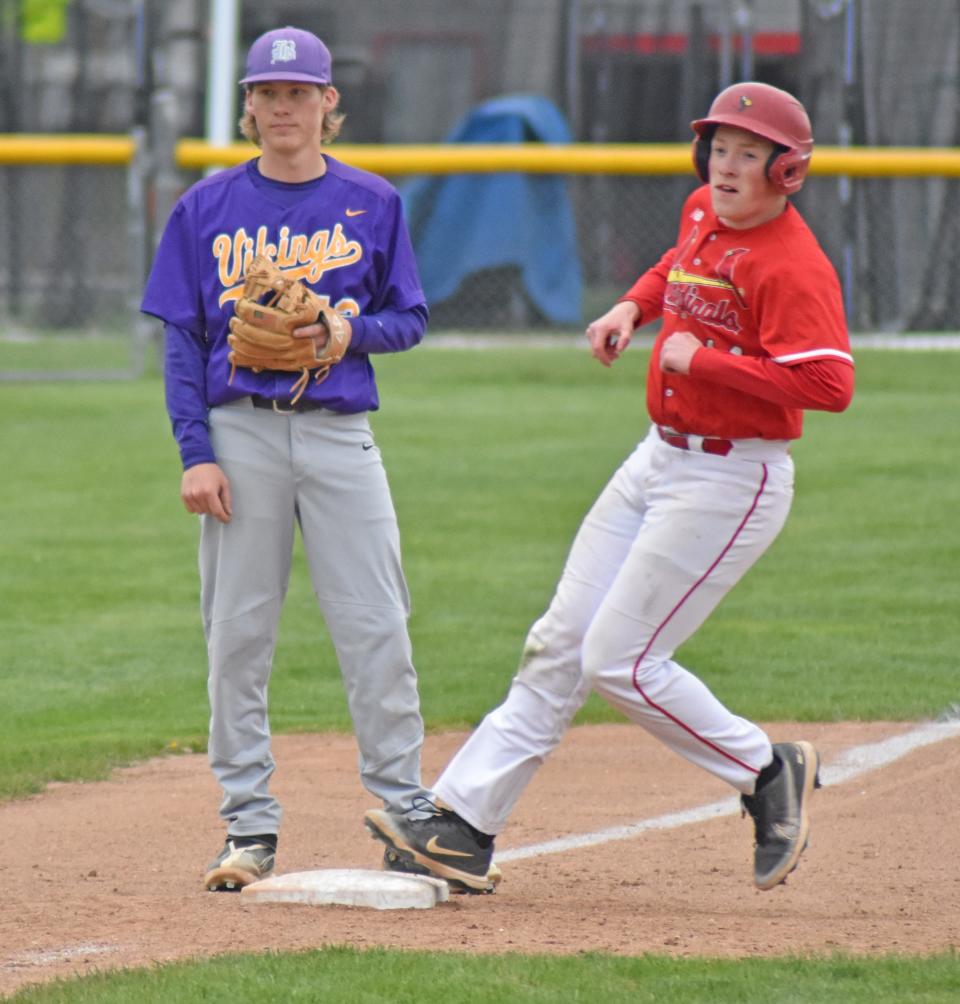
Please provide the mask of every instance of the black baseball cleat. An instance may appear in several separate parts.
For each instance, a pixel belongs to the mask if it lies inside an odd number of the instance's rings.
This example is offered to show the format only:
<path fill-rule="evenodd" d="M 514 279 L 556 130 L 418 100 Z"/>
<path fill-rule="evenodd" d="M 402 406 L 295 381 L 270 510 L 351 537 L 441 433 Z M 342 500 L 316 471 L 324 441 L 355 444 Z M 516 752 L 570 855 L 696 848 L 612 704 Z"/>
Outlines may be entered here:
<path fill-rule="evenodd" d="M 403 815 L 382 810 L 369 810 L 363 820 L 373 836 L 387 845 L 388 853 L 385 857 L 385 866 L 389 861 L 391 870 L 416 873 L 414 866 L 424 869 L 431 875 L 448 880 L 454 886 L 458 885 L 471 892 L 492 892 L 500 879 L 499 869 L 492 863 L 493 839 L 482 834 L 451 810 L 435 807 L 435 813 L 425 819 L 410 819 Z M 391 850 L 398 858 L 395 862 L 390 855 Z"/>
<path fill-rule="evenodd" d="M 773 744 L 774 754 L 782 765 L 775 777 L 761 787 L 752 796 L 742 795 L 741 800 L 744 813 L 750 813 L 755 825 L 755 845 L 754 880 L 758 890 L 768 890 L 783 882 L 796 867 L 807 844 L 809 832 L 808 800 L 814 788 L 819 786 L 819 755 L 809 742 Z"/>
<path fill-rule="evenodd" d="M 405 860 L 391 847 L 387 847 L 384 852 L 383 863 L 383 870 L 394 873 L 424 876 L 436 878 L 427 867 L 419 864 L 412 860 Z M 495 862 L 491 862 L 487 875 L 488 885 L 486 889 L 480 890 L 471 888 L 458 881 L 451 879 L 446 879 L 451 893 L 458 894 L 478 894 L 484 892 L 493 892 L 496 885 L 502 880 L 502 873 Z"/>
<path fill-rule="evenodd" d="M 413 861 L 402 858 L 398 852 L 389 846 L 384 849 L 383 862 L 383 870 L 395 873 L 425 876 L 432 876 L 428 868 Z"/>

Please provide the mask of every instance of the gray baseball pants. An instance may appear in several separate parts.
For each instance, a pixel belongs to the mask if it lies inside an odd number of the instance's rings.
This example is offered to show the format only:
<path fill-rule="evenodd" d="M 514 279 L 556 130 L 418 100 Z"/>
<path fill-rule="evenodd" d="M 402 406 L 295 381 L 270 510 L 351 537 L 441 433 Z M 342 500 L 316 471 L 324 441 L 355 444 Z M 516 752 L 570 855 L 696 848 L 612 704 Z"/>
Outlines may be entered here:
<path fill-rule="evenodd" d="M 287 415 L 254 408 L 249 398 L 211 409 L 209 423 L 213 451 L 232 488 L 233 516 L 225 525 L 210 516 L 201 517 L 200 552 L 201 606 L 209 660 L 208 692 L 211 710 L 208 759 L 224 794 L 220 812 L 232 836 L 277 833 L 283 810 L 267 788 L 274 768 L 268 719 L 267 693 L 282 603 L 288 587 L 296 525 L 301 529 L 312 585 L 336 651 L 359 750 L 361 783 L 391 811 L 408 812 L 413 799 L 422 794 L 419 763 L 424 732 L 408 631 L 409 597 L 401 566 L 398 526 L 386 475 L 366 414 L 349 415 L 323 411 Z"/>

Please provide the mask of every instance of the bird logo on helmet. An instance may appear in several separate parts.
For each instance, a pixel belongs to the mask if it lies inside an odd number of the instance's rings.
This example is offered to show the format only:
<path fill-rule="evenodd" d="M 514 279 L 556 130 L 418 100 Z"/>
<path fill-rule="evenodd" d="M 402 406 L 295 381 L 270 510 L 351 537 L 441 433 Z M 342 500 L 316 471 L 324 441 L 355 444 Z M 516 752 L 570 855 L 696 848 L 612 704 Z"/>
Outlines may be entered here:
<path fill-rule="evenodd" d="M 696 135 L 693 144 L 693 161 L 698 176 L 706 183 L 709 179 L 708 164 L 712 137 L 718 126 L 726 125 L 746 130 L 773 142 L 776 147 L 766 166 L 766 175 L 779 193 L 790 195 L 800 190 L 808 172 L 814 144 L 809 118 L 802 104 L 791 94 L 773 86 L 757 82 L 741 82 L 726 88 L 714 100 L 706 117 L 690 123 Z"/>

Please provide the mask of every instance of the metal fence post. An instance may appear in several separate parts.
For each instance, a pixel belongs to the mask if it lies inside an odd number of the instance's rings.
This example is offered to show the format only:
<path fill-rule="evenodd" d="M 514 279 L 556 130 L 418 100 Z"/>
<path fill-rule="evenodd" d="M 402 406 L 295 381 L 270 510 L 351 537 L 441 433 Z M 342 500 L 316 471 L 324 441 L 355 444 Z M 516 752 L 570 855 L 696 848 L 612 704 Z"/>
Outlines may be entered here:
<path fill-rule="evenodd" d="M 150 97 L 148 143 L 142 151 L 141 164 L 149 165 L 141 175 L 141 179 L 149 177 L 151 195 L 149 211 L 143 209 L 142 218 L 149 221 L 144 236 L 144 263 L 141 283 L 145 283 L 156 247 L 171 212 L 179 196 L 181 183 L 175 159 L 177 136 L 177 98 L 172 89 L 165 87 L 155 91 Z M 145 356 L 149 343 L 154 342 L 158 363 L 162 363 L 162 340 L 156 323 L 139 314 L 140 321 L 144 326 L 144 334 L 141 339 L 142 352 Z"/>
<path fill-rule="evenodd" d="M 131 135 L 135 146 L 127 171 L 127 183 L 128 235 L 131 251 L 129 273 L 129 300 L 133 329 L 133 342 L 131 366 L 132 376 L 137 377 L 142 375 L 146 369 L 148 352 L 156 329 L 155 323 L 140 312 L 139 307 L 142 291 L 151 263 L 152 243 L 150 239 L 150 226 L 148 202 L 149 181 L 151 170 L 146 131 L 143 126 L 133 128 Z"/>
<path fill-rule="evenodd" d="M 165 87 L 154 92 L 151 101 L 150 153 L 154 171 L 154 219 L 158 238 L 179 196 L 181 183 L 175 157 L 176 143 L 178 138 L 176 93 Z"/>

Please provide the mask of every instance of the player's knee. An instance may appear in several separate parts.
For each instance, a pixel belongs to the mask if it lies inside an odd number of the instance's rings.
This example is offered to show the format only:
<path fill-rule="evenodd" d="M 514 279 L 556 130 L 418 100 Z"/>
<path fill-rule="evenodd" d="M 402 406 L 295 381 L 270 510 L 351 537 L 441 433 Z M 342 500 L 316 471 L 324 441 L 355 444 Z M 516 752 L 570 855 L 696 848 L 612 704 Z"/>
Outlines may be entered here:
<path fill-rule="evenodd" d="M 637 663 L 638 642 L 633 638 L 626 644 L 601 626 L 594 626 L 586 634 L 582 649 L 582 672 L 590 687 L 602 697 L 607 693 L 621 691 L 624 686 L 629 686 L 635 672 L 644 670 L 645 662 Z M 639 646 L 642 651 L 642 639 Z"/>
<path fill-rule="evenodd" d="M 612 668 L 613 653 L 609 644 L 609 639 L 604 636 L 603 632 L 591 629 L 587 633 L 584 639 L 581 651 L 581 665 L 583 676 L 592 689 L 602 694 L 609 684 Z"/>
<path fill-rule="evenodd" d="M 564 645 L 546 641 L 534 628 L 529 632 L 524 645 L 515 679 L 534 692 L 566 695 L 572 692 L 580 683 L 579 650 L 575 644 Z"/>

